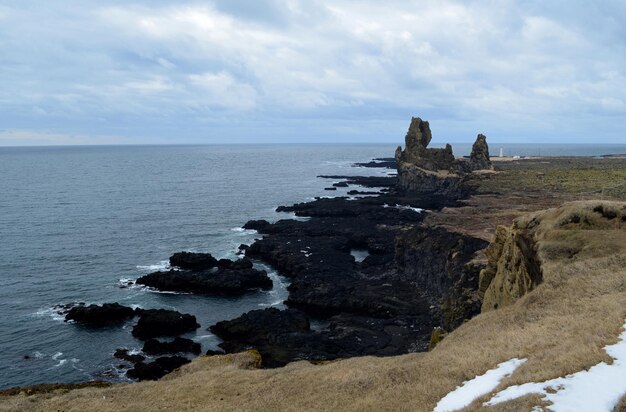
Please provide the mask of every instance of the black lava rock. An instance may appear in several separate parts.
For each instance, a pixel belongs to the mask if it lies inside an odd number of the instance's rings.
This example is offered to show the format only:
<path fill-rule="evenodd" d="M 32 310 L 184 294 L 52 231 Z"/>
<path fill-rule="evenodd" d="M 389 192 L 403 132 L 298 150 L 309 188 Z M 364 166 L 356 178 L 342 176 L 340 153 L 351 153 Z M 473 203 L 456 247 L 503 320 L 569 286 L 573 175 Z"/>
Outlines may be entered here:
<path fill-rule="evenodd" d="M 96 327 L 101 326 L 109 326 L 119 324 L 136 315 L 132 308 L 123 306 L 117 303 L 106 303 L 102 305 L 77 306 L 70 308 L 65 317 L 65 321 L 69 321 L 72 320 L 78 323 Z"/>
<path fill-rule="evenodd" d="M 200 326 L 197 322 L 195 316 L 188 314 L 182 314 L 176 311 L 161 309 L 152 309 L 148 310 L 139 310 L 140 317 L 139 320 L 132 330 L 132 335 L 139 339 L 145 340 L 151 338 L 161 336 L 175 336 L 190 332 L 196 329 Z"/>
<path fill-rule="evenodd" d="M 169 261 L 171 266 L 178 267 L 182 269 L 197 270 L 203 270 L 212 268 L 217 266 L 218 261 L 211 254 L 205 253 L 180 252 L 170 256 Z"/>
<path fill-rule="evenodd" d="M 143 352 L 150 355 L 157 355 L 169 353 L 190 353 L 198 355 L 201 351 L 201 345 L 198 343 L 186 338 L 176 337 L 173 341 L 163 342 L 156 339 L 150 339 L 145 342 L 143 348 Z"/>

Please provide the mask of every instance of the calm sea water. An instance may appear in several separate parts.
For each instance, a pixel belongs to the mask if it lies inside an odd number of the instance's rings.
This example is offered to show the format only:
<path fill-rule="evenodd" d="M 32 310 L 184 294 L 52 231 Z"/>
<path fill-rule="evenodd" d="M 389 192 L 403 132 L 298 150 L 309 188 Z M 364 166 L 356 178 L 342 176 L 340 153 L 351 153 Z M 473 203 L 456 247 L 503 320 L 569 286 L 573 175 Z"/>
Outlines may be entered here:
<path fill-rule="evenodd" d="M 168 146 L 0 148 L 0 388 L 48 382 L 75 382 L 93 379 L 120 379 L 115 368 L 120 362 L 111 357 L 116 348 L 140 349 L 143 344 L 130 336 L 132 322 L 122 327 L 95 330 L 65 323 L 52 309 L 55 304 L 83 301 L 89 303 L 116 302 L 148 308 L 169 308 L 196 315 L 202 327 L 188 336 L 203 344 L 203 350 L 217 347 L 219 340 L 205 329 L 216 321 L 232 318 L 252 309 L 281 305 L 286 296 L 286 282 L 268 268 L 274 281 L 274 289 L 233 299 L 150 292 L 139 288 L 119 288 L 124 281 L 166 267 L 167 258 L 174 252 L 183 250 L 209 252 L 218 257 L 234 258 L 238 245 L 253 242 L 255 234 L 238 229 L 249 219 L 276 220 L 292 216 L 274 212 L 276 206 L 304 201 L 314 196 L 341 195 L 348 189 L 341 188 L 336 192 L 323 191 L 331 183 L 315 177 L 320 174 L 386 174 L 387 170 L 354 168 L 351 163 L 394 154 L 395 145 L 253 145 L 249 146 Z M 626 152 L 626 146 L 543 146 L 541 155 L 596 155 Z M 537 155 L 537 146 L 494 145 L 494 154 L 503 146 L 507 155 Z M 455 146 L 455 154 L 469 154 L 470 145 Z"/>

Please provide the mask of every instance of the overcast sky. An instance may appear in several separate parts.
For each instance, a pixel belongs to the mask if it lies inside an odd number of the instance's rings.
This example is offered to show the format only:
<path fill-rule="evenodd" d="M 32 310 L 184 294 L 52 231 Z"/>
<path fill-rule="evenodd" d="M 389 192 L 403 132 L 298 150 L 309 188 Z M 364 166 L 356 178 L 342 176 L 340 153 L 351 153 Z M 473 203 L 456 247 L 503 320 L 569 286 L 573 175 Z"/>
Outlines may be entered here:
<path fill-rule="evenodd" d="M 213 1 L 117 0 L 0 0 L 0 145 L 57 144 L 287 142 L 401 142 L 412 115 L 430 120 L 435 142 L 472 142 L 478 132 L 485 133 L 492 142 L 570 143 L 626 143 L 626 1 L 590 1 L 496 1 L 217 0 Z"/>

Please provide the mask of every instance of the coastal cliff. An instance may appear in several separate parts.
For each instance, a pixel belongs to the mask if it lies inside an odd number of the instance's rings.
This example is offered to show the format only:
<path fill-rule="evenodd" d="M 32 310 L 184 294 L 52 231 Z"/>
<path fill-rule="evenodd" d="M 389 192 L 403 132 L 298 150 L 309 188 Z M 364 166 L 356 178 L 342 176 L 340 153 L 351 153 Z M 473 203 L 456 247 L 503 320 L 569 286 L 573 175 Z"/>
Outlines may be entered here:
<path fill-rule="evenodd" d="M 430 130 L 427 122 L 414 118 L 403 149 L 397 152 L 398 179 L 330 176 L 349 186 L 384 187 L 375 197 L 349 200 L 345 198 L 324 199 L 278 208 L 308 220 L 249 221 L 244 228 L 257 230 L 263 237 L 241 250 L 249 257 L 272 265 L 291 281 L 286 310 L 262 308 L 212 326 L 211 331 L 225 340 L 220 347 L 230 354 L 202 356 L 156 382 L 77 389 L 68 394 L 50 389 L 23 389 L 33 397 L 14 396 L 20 389 L 0 395 L 0 410 L 152 410 L 156 407 L 189 410 L 300 410 L 323 409 L 348 410 L 432 410 L 438 400 L 463 382 L 513 358 L 529 359 L 525 365 L 500 385 L 548 380 L 611 360 L 600 348 L 614 342 L 626 315 L 626 202 L 600 200 L 562 204 L 564 199 L 583 196 L 579 191 L 571 193 L 537 185 L 539 192 L 517 193 L 510 174 L 499 167 L 485 179 L 471 168 L 491 168 L 485 139 L 479 136 L 469 159 L 455 159 L 449 169 L 428 170 L 448 163 L 447 148 L 429 157 Z M 536 397 L 508 404 L 509 409 L 531 408 L 539 402 Z M 588 160 L 594 167 L 573 170 L 570 176 L 593 172 L 600 159 Z M 247 270 L 248 259 L 220 264 Z M 624 166 L 609 184 L 622 185 Z M 357 261 L 353 251 L 367 252 L 365 258 Z M 445 175 L 459 180 L 447 187 Z M 481 397 L 469 409 L 481 410 Z M 569 160 L 551 160 L 570 168 Z M 524 162 L 509 167 L 524 171 Z M 209 266 L 219 264 L 205 256 Z M 429 212 L 418 210 L 428 204 Z"/>
<path fill-rule="evenodd" d="M 380 358 L 360 357 L 316 365 L 308 362 L 296 362 L 279 369 L 258 369 L 260 358 L 255 352 L 218 356 L 200 357 L 159 381 L 114 385 L 104 388 L 90 387 L 73 390 L 48 388 L 43 392 L 31 391 L 31 396 L 17 395 L 0 397 L 0 410 L 34 410 L 99 411 L 172 409 L 179 410 L 404 410 L 431 411 L 440 399 L 465 381 L 479 375 L 512 358 L 526 359 L 525 363 L 512 375 L 503 379 L 496 390 L 528 382 L 540 382 L 586 369 L 612 359 L 601 348 L 615 343 L 626 316 L 626 206 L 626 202 L 588 201 L 565 204 L 561 207 L 532 213 L 516 222 L 515 228 L 531 229 L 541 264 L 543 282 L 507 306 L 481 313 L 450 333 L 430 352 Z M 546 405 L 538 395 L 512 400 L 493 410 L 531 410 L 538 405 Z M 482 405 L 492 396 L 493 392 L 477 397 L 469 406 L 469 410 L 493 409 Z"/>
<path fill-rule="evenodd" d="M 490 160 L 488 147 L 485 135 L 479 134 L 474 144 L 469 159 L 456 159 L 454 155 L 450 144 L 446 144 L 445 148 L 428 148 L 432 135 L 429 123 L 418 117 L 412 117 L 405 139 L 405 148 L 398 147 L 395 152 L 398 174 L 397 189 L 403 193 L 436 194 L 458 199 L 469 196 L 470 189 L 466 184 L 470 173 L 477 170 L 489 170 L 493 168 Z"/>

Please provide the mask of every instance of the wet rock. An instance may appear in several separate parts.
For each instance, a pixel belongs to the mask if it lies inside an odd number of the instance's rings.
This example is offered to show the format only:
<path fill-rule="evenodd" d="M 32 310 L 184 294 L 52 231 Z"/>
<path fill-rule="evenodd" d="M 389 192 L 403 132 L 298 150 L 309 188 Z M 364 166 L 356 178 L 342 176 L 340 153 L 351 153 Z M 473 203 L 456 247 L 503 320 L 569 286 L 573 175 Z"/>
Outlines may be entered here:
<path fill-rule="evenodd" d="M 252 269 L 252 262 L 248 259 L 242 259 L 234 262 L 229 260 L 219 262 L 220 267 L 216 270 L 195 272 L 170 270 L 166 272 L 155 272 L 139 278 L 136 283 L 154 288 L 163 291 L 170 291 L 218 296 L 238 296 L 255 289 L 272 289 L 272 282 L 265 270 Z"/>
<path fill-rule="evenodd" d="M 143 310 L 139 310 L 140 317 L 139 320 L 132 330 L 132 335 L 139 339 L 145 340 L 151 338 L 162 336 L 176 336 L 193 331 L 200 326 L 196 321 L 195 316 L 188 314 L 182 314 L 176 311 L 161 309 L 155 309 Z"/>
<path fill-rule="evenodd" d="M 396 169 L 397 165 L 395 158 L 376 158 L 369 162 L 356 163 L 352 166 L 358 167 L 375 168 L 381 168 Z"/>
<path fill-rule="evenodd" d="M 128 349 L 122 348 L 118 348 L 114 353 L 114 357 L 134 364 L 137 363 L 142 362 L 145 360 L 145 356 L 138 354 L 129 354 L 129 353 Z"/>
<path fill-rule="evenodd" d="M 180 252 L 170 256 L 169 261 L 171 266 L 183 269 L 196 270 L 203 270 L 212 268 L 217 266 L 218 261 L 210 254 L 204 253 Z"/>
<path fill-rule="evenodd" d="M 144 344 L 142 351 L 147 354 L 152 355 L 157 355 L 169 353 L 191 353 L 197 355 L 201 353 L 201 345 L 193 340 L 185 338 L 176 337 L 173 341 L 163 342 L 156 339 L 148 339 Z"/>
<path fill-rule="evenodd" d="M 189 359 L 179 356 L 173 356 L 171 357 L 161 357 L 150 363 L 139 362 L 131 369 L 127 371 L 126 375 L 130 378 L 142 381 L 145 380 L 157 380 L 181 366 L 190 362 Z"/>
<path fill-rule="evenodd" d="M 211 332 L 223 339 L 235 339 L 250 343 L 266 341 L 271 334 L 278 334 L 300 332 L 308 332 L 310 329 L 309 319 L 301 312 L 293 309 L 281 310 L 274 308 L 263 309 L 250 311 L 233 320 L 223 321 L 217 323 L 209 328 Z"/>
<path fill-rule="evenodd" d="M 106 303 L 102 305 L 76 306 L 70 308 L 65 315 L 65 321 L 74 321 L 78 323 L 95 327 L 117 325 L 135 316 L 135 312 L 132 308 L 123 306 L 117 303 Z"/>

